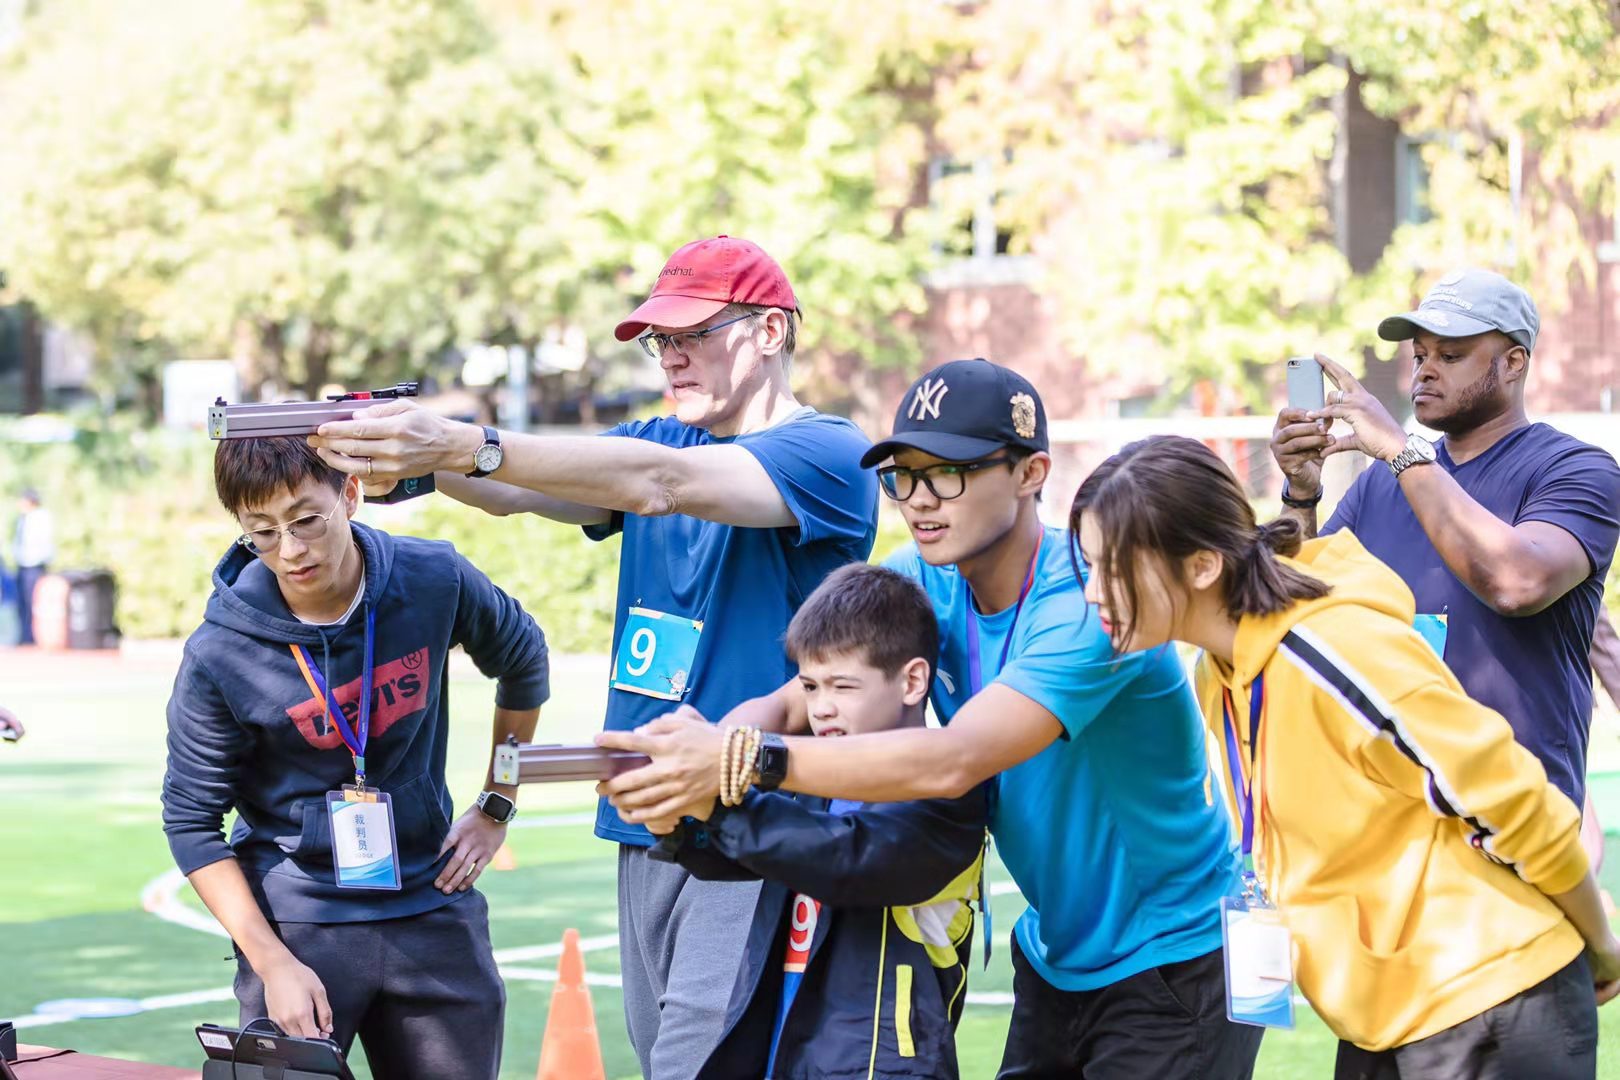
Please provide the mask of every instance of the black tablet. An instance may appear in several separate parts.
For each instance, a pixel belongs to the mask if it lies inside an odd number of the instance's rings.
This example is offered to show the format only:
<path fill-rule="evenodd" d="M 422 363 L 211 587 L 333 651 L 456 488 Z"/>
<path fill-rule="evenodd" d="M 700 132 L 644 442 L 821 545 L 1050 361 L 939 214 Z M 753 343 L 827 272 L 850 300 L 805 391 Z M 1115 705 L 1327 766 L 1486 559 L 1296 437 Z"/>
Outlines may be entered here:
<path fill-rule="evenodd" d="M 196 1028 L 197 1039 L 210 1060 L 230 1062 L 234 1060 L 237 1065 L 271 1066 L 338 1080 L 355 1080 L 337 1044 L 327 1039 L 306 1039 L 255 1029 L 243 1034 L 237 1028 L 205 1024 Z"/>

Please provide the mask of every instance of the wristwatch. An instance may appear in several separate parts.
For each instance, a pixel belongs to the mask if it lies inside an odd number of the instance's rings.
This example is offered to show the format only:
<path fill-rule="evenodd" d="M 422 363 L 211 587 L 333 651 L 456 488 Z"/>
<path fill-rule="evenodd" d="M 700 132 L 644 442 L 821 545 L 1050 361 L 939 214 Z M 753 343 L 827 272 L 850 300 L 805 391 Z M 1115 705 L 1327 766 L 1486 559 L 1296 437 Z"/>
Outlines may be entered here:
<path fill-rule="evenodd" d="M 476 804 L 478 810 L 497 824 L 507 824 L 517 816 L 517 809 L 513 801 L 500 793 L 486 790 L 479 797 Z"/>
<path fill-rule="evenodd" d="M 1412 465 L 1435 463 L 1437 456 L 1435 448 L 1429 441 L 1421 436 L 1414 434 L 1408 437 L 1404 449 L 1388 463 L 1394 475 L 1398 476 Z"/>
<path fill-rule="evenodd" d="M 504 451 L 500 443 L 498 431 L 493 426 L 484 425 L 482 429 L 486 440 L 475 450 L 474 469 L 465 475 L 471 478 L 480 478 L 486 476 L 500 468 L 504 460 Z"/>
<path fill-rule="evenodd" d="M 756 756 L 757 779 L 754 785 L 763 790 L 768 791 L 777 790 L 786 778 L 788 762 L 788 748 L 780 735 L 768 732 L 762 734 L 760 747 Z"/>

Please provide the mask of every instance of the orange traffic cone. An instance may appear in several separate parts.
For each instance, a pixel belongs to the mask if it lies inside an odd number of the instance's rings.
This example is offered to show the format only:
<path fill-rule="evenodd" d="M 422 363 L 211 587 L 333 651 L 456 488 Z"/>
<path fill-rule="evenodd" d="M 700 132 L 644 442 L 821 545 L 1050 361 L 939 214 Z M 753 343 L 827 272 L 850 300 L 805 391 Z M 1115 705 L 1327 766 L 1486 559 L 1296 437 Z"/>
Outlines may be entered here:
<path fill-rule="evenodd" d="M 565 930 L 557 980 L 552 995 L 541 1051 L 536 1080 L 606 1080 L 592 1003 L 585 981 L 585 968 L 577 929 Z"/>
<path fill-rule="evenodd" d="M 517 861 L 508 843 L 503 843 L 491 859 L 489 868 L 496 871 L 509 871 L 517 868 Z"/>

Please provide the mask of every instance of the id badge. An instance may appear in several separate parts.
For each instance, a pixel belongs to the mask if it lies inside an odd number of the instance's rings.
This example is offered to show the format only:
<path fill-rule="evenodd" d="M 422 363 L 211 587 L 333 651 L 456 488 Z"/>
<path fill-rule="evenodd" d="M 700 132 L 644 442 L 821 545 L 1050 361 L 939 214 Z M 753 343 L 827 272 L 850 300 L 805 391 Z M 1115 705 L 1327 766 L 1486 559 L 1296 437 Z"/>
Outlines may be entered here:
<path fill-rule="evenodd" d="M 1279 911 L 1259 898 L 1225 897 L 1221 902 L 1227 1014 L 1231 1022 L 1287 1029 L 1294 1027 L 1293 1004 L 1292 939 Z"/>
<path fill-rule="evenodd" d="M 615 658 L 611 684 L 613 688 L 671 701 L 680 701 L 689 689 L 692 666 L 703 629 L 703 622 L 633 606 L 628 611 Z"/>
<path fill-rule="evenodd" d="M 1414 617 L 1414 627 L 1439 656 L 1444 660 L 1448 629 L 1448 617 L 1447 613 L 1433 614 L 1420 614 Z"/>
<path fill-rule="evenodd" d="M 400 890 L 401 884 L 396 835 L 390 795 L 379 791 L 346 785 L 342 790 L 327 793 L 336 881 L 338 887 L 359 889 Z"/>

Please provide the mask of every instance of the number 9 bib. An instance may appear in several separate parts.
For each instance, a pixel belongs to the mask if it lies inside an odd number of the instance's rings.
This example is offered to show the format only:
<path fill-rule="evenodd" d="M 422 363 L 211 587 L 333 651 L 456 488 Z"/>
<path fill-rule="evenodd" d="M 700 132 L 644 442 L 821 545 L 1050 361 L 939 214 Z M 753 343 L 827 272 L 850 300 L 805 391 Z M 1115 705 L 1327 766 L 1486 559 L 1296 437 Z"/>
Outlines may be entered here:
<path fill-rule="evenodd" d="M 633 606 L 628 611 L 616 654 L 611 684 L 613 688 L 662 699 L 676 701 L 682 699 L 689 688 L 692 666 L 703 628 L 703 622 Z"/>

